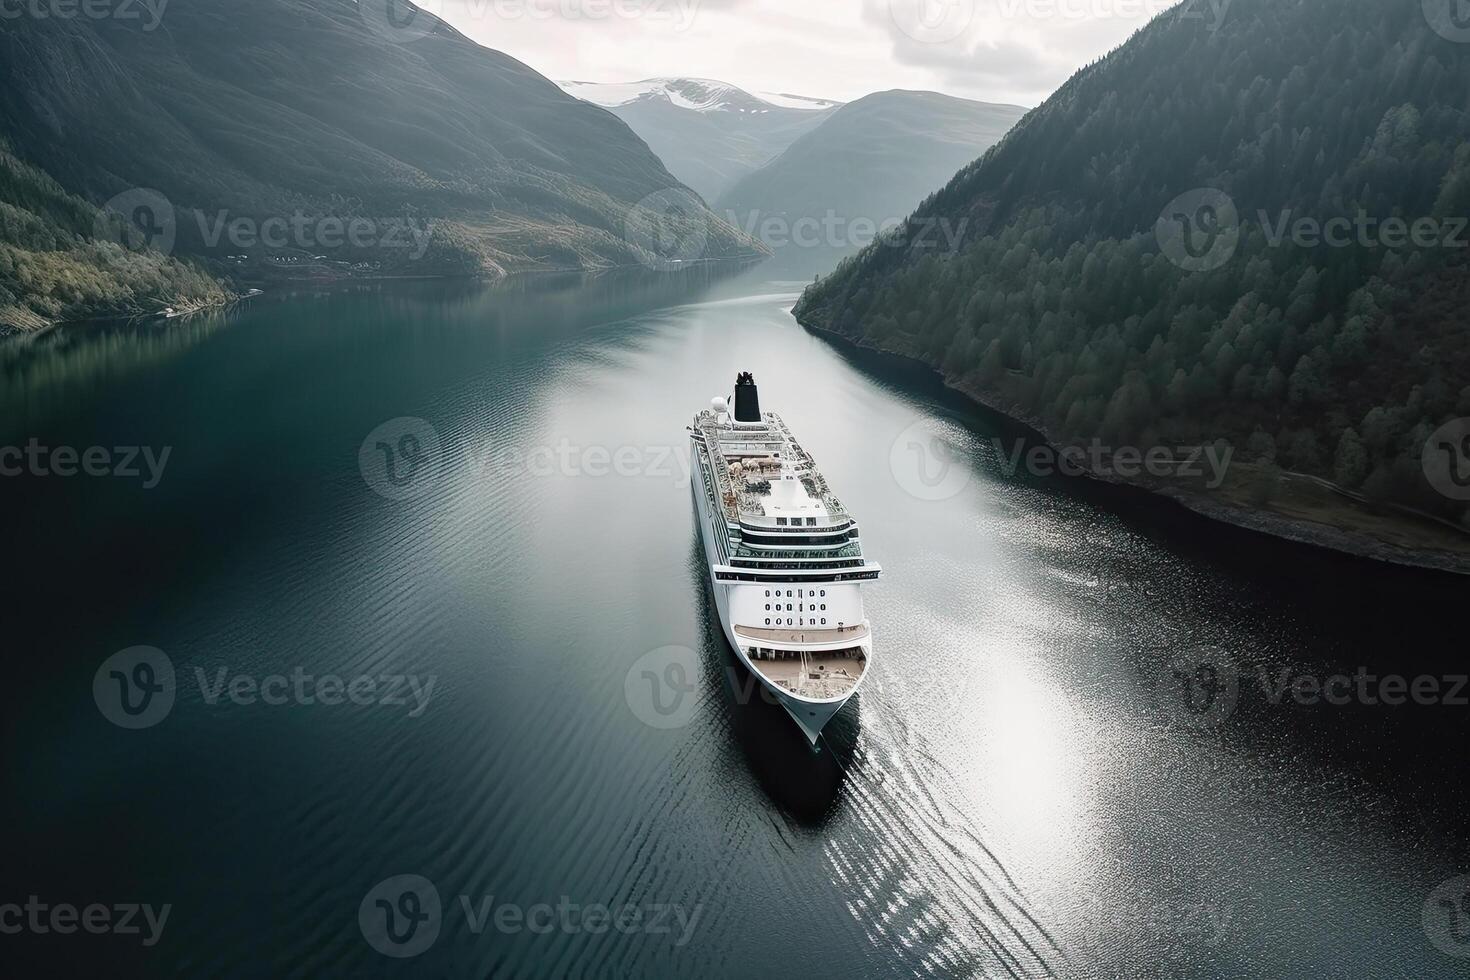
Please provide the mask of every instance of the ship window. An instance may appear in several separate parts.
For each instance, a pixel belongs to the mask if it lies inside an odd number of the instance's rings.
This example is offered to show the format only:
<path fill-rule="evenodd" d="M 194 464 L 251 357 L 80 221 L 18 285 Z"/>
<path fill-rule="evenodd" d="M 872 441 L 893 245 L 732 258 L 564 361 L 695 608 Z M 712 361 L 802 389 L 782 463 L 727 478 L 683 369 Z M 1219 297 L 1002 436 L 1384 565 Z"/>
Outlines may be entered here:
<path fill-rule="evenodd" d="M 777 526 L 787 526 L 788 522 L 786 518 L 782 517 L 775 518 Z"/>
<path fill-rule="evenodd" d="M 823 589 L 819 591 L 821 596 L 825 596 L 826 595 L 826 591 L 827 590 Z"/>
<path fill-rule="evenodd" d="M 765 624 L 768 626 L 772 625 L 771 624 L 771 620 L 769 617 L 765 619 Z"/>
<path fill-rule="evenodd" d="M 825 625 L 827 622 L 826 618 L 822 618 L 821 620 L 821 624 Z"/>
<path fill-rule="evenodd" d="M 765 590 L 765 596 L 769 598 L 771 594 L 770 590 Z"/>
<path fill-rule="evenodd" d="M 766 611 L 770 611 L 771 607 L 771 604 L 767 603 L 766 602 L 765 607 Z"/>
<path fill-rule="evenodd" d="M 806 522 L 807 526 L 816 526 L 817 522 L 817 519 L 812 517 L 807 517 Z"/>
<path fill-rule="evenodd" d="M 820 608 L 824 611 L 827 607 L 825 603 L 821 603 Z"/>

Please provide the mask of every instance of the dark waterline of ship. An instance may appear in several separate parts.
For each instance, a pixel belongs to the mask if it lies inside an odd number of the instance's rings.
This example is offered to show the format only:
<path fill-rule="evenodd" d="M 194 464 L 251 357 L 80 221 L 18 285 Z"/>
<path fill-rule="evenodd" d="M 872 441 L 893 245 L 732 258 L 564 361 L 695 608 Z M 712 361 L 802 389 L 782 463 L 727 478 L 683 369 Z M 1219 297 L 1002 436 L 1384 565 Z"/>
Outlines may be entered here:
<path fill-rule="evenodd" d="M 0 348 L 0 444 L 169 450 L 159 475 L 0 478 L 7 541 L 7 662 L 20 669 L 4 715 L 7 798 L 0 902 L 169 906 L 158 936 L 44 932 L 0 936 L 0 953 L 30 976 L 104 967 L 114 975 L 265 976 L 1462 977 L 1465 937 L 1431 893 L 1470 868 L 1463 705 L 1301 704 L 1281 687 L 1300 677 L 1463 674 L 1463 581 L 1341 557 L 1213 524 L 1157 499 L 1075 480 L 1006 473 L 1016 430 L 902 361 L 836 347 L 792 322 L 793 284 L 672 280 L 533 281 L 499 289 L 428 284 L 282 297 L 195 320 L 65 330 Z M 687 484 L 685 422 L 741 370 L 756 372 L 764 401 L 793 425 L 854 514 L 886 575 L 865 597 L 877 640 L 872 674 L 812 754 L 777 706 L 763 702 L 726 647 L 711 605 Z M 141 645 L 164 653 L 178 686 L 168 714 L 138 731 L 109 722 L 93 683 L 108 656 Z M 363 927 L 382 882 L 409 874 L 432 883 L 439 907 L 410 958 L 387 957 Z M 373 474 L 373 432 L 402 417 L 424 420 L 436 441 L 433 479 L 403 495 Z M 1230 696 L 1218 711 L 1180 714 L 1167 679 L 1200 650 L 1222 652 L 1232 666 Z M 937 435 L 953 451 L 914 479 L 904 455 Z M 669 649 L 690 651 L 688 674 L 666 675 Z M 399 930 L 424 908 L 390 902 Z"/>

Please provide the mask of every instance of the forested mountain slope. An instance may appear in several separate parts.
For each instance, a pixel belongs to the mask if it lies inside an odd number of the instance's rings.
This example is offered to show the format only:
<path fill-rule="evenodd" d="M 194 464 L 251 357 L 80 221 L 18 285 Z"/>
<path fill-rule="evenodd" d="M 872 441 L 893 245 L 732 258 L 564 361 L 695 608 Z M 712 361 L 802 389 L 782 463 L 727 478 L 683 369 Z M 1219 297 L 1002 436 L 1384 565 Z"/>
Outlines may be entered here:
<path fill-rule="evenodd" d="M 106 234 L 116 219 L 66 191 L 43 172 L 20 161 L 0 143 L 0 332 L 38 328 L 57 318 L 156 312 L 166 307 L 184 308 L 217 304 L 228 298 L 227 290 L 213 277 L 179 260 L 151 250 L 125 250 L 119 243 L 122 233 Z"/>
<path fill-rule="evenodd" d="M 513 58 L 477 45 L 421 10 L 406 30 L 392 27 L 371 4 L 342 0 L 174 0 L 154 25 L 146 18 L 0 18 L 0 127 L 16 156 L 53 177 L 66 190 L 98 205 L 131 188 L 157 189 L 174 209 L 178 252 L 223 255 L 262 251 L 219 231 L 238 219 L 257 230 L 268 220 L 300 221 L 272 254 L 328 251 L 319 234 L 323 218 L 360 219 L 365 233 L 330 256 L 379 267 L 384 274 L 502 274 L 531 269 L 596 268 L 639 263 L 649 243 L 627 229 L 636 202 L 671 189 L 690 198 L 668 219 L 675 233 L 698 233 L 706 259 L 761 251 L 687 193 L 639 138 L 607 111 L 579 100 Z M 403 231 L 432 231 L 419 242 Z"/>
<path fill-rule="evenodd" d="M 1039 423 L 1054 441 L 1101 440 L 1116 447 L 1229 442 L 1262 507 L 1280 487 L 1281 470 L 1318 475 L 1354 492 L 1467 522 L 1466 502 L 1439 491 L 1426 472 L 1426 442 L 1442 424 L 1470 414 L 1470 319 L 1466 312 L 1470 187 L 1470 44 L 1450 40 L 1452 25 L 1434 29 L 1415 0 L 1235 0 L 1216 31 L 1184 7 L 1164 13 L 1105 59 L 1082 70 L 983 157 L 922 204 L 894 247 L 873 246 L 805 293 L 796 311 L 802 322 L 925 359 L 985 400 Z M 958 247 L 940 250 L 920 232 L 934 219 L 969 220 Z"/>

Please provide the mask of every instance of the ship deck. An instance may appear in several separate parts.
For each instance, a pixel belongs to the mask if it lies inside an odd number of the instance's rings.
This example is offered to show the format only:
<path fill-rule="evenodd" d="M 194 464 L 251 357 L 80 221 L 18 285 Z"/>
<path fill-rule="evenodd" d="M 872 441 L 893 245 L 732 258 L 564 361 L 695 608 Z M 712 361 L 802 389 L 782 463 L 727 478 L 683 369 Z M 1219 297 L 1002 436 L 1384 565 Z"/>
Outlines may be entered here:
<path fill-rule="evenodd" d="M 766 679 L 775 685 L 801 697 L 816 700 L 829 700 L 849 694 L 858 684 L 866 668 L 867 659 L 860 648 L 854 648 L 825 652 L 805 652 L 767 651 L 767 656 L 761 656 L 758 650 L 751 650 L 751 665 Z"/>
<path fill-rule="evenodd" d="M 715 479 L 715 495 L 722 503 L 726 518 L 734 523 L 744 518 L 765 518 L 768 496 L 751 490 L 746 478 L 773 477 L 780 471 L 780 465 L 760 465 L 778 460 L 790 465 L 813 499 L 820 502 L 824 512 L 824 526 L 851 520 L 845 508 L 832 492 L 813 459 L 793 436 L 786 424 L 776 413 L 762 413 L 763 425 L 736 427 L 721 424 L 711 410 L 705 410 L 696 417 L 696 424 L 709 450 Z M 737 480 L 730 467 L 737 463 L 753 468 Z"/>

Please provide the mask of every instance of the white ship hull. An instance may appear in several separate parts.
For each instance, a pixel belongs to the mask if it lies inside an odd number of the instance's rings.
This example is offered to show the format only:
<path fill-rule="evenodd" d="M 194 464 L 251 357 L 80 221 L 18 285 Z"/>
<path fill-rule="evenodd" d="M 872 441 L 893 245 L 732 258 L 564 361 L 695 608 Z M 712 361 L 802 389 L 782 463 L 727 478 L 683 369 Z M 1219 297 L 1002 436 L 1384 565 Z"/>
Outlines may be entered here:
<path fill-rule="evenodd" d="M 868 621 L 838 629 L 816 628 L 786 631 L 778 640 L 772 637 L 781 631 L 761 628 L 772 620 L 740 621 L 733 610 L 736 589 L 757 589 L 769 596 L 771 591 L 799 591 L 817 594 L 808 581 L 795 577 L 780 580 L 764 579 L 756 584 L 729 584 L 718 576 L 729 551 L 720 539 L 730 533 L 725 514 L 720 509 L 701 460 L 702 446 L 697 435 L 692 447 L 691 488 L 715 604 L 725 637 L 744 667 L 791 717 L 814 747 L 826 725 L 859 689 L 867 671 L 858 667 L 855 680 L 837 695 L 823 697 L 820 690 L 809 695 L 793 688 L 802 686 L 803 681 L 773 676 L 778 665 L 788 675 L 811 666 L 813 659 L 828 659 L 833 665 L 851 663 L 853 658 L 865 666 L 872 654 L 872 640 Z M 770 658 L 788 658 L 784 663 L 773 664 Z"/>

